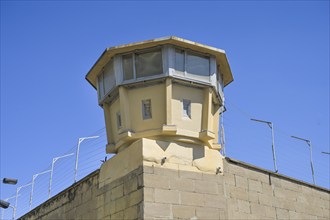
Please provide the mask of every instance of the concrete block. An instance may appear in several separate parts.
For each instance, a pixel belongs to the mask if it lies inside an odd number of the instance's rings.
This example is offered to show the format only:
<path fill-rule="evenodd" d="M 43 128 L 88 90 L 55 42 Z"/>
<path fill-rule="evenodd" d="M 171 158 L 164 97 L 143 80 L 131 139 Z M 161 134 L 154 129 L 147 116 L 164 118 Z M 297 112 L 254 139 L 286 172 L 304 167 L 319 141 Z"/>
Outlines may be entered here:
<path fill-rule="evenodd" d="M 271 218 L 276 219 L 276 211 L 275 207 L 266 206 L 265 208 L 266 216 L 266 217 L 270 217 Z"/>
<path fill-rule="evenodd" d="M 144 202 L 154 202 L 154 188 L 144 187 L 143 190 L 143 196 Z"/>
<path fill-rule="evenodd" d="M 96 196 L 96 206 L 97 208 L 103 206 L 104 206 L 105 202 L 105 194 L 100 195 Z M 109 199 L 111 200 L 110 197 Z"/>
<path fill-rule="evenodd" d="M 173 218 L 186 219 L 191 219 L 191 218 L 195 217 L 195 208 L 190 206 L 176 205 L 174 205 L 172 206 Z"/>
<path fill-rule="evenodd" d="M 116 213 L 125 209 L 128 207 L 128 196 L 123 196 L 125 197 L 122 197 L 116 200 L 115 203 L 115 211 Z"/>
<path fill-rule="evenodd" d="M 137 204 L 141 202 L 142 202 L 143 198 L 143 190 L 141 189 L 130 193 L 128 196 L 128 206 L 132 206 Z"/>
<path fill-rule="evenodd" d="M 289 213 L 290 212 L 286 209 L 277 208 L 275 209 L 276 211 L 276 215 L 278 219 L 288 219 L 290 218 Z"/>
<path fill-rule="evenodd" d="M 224 190 L 225 185 L 220 183 L 218 183 L 218 191 L 219 195 L 225 195 L 225 191 L 224 193 L 225 188 Z"/>
<path fill-rule="evenodd" d="M 111 190 L 111 199 L 112 201 L 117 199 L 123 196 L 124 194 L 123 184 L 117 186 Z"/>
<path fill-rule="evenodd" d="M 163 204 L 157 203 L 145 202 L 144 205 L 144 218 L 148 219 L 149 218 L 163 217 L 164 218 L 170 218 L 172 217 L 171 210 L 171 205 L 169 204 Z"/>
<path fill-rule="evenodd" d="M 243 177 L 247 176 L 246 175 L 246 171 L 247 169 L 242 167 L 238 165 L 232 164 L 227 164 L 227 171 L 228 169 L 227 173 L 229 173 Z"/>
<path fill-rule="evenodd" d="M 244 189 L 248 189 L 248 182 L 247 178 L 241 176 L 235 175 L 235 180 L 236 186 Z"/>
<path fill-rule="evenodd" d="M 195 189 L 195 181 L 190 179 L 176 178 L 170 178 L 170 189 L 175 190 L 184 191 L 188 191 L 193 192 Z"/>
<path fill-rule="evenodd" d="M 101 220 L 105 217 L 104 212 L 104 207 L 102 206 L 100 207 L 96 210 L 96 215 L 97 219 L 100 219 Z M 71 217 L 67 217 L 67 219 L 71 219 L 72 217 L 70 218 Z M 74 218 L 74 215 L 73 217 Z"/>
<path fill-rule="evenodd" d="M 314 197 L 321 198 L 321 199 L 329 201 L 330 199 L 330 195 L 329 191 L 327 194 L 325 191 L 316 189 L 312 189 L 312 193 Z"/>
<path fill-rule="evenodd" d="M 137 190 L 138 186 L 137 176 L 133 176 L 129 178 L 125 181 L 124 182 L 123 186 L 124 188 L 124 195 L 127 195 L 133 191 Z"/>
<path fill-rule="evenodd" d="M 200 206 L 204 206 L 204 203 L 203 194 L 187 192 L 180 192 L 180 194 L 181 204 L 185 205 Z"/>
<path fill-rule="evenodd" d="M 247 213 L 251 213 L 250 207 L 250 203 L 249 202 L 244 200 L 239 200 L 239 199 L 237 200 L 238 208 L 239 212 Z"/>
<path fill-rule="evenodd" d="M 273 196 L 273 188 L 274 186 L 267 183 L 262 183 L 262 190 L 263 194 L 270 195 L 268 196 Z"/>
<path fill-rule="evenodd" d="M 143 178 L 144 182 L 144 186 L 146 187 L 161 188 L 165 189 L 169 189 L 169 177 L 156 175 L 154 174 L 144 174 Z"/>
<path fill-rule="evenodd" d="M 124 218 L 122 219 L 128 220 L 137 219 L 138 217 L 138 207 L 136 206 L 132 206 L 130 207 L 126 209 L 125 208 L 124 214 Z"/>
<path fill-rule="evenodd" d="M 288 200 L 284 198 L 277 198 L 276 200 L 275 198 L 274 205 L 274 206 L 279 208 L 291 210 L 295 210 L 295 202 L 293 201 Z"/>
<path fill-rule="evenodd" d="M 250 191 L 262 192 L 262 186 L 260 181 L 256 180 L 249 179 L 248 182 L 248 186 Z"/>
<path fill-rule="evenodd" d="M 289 216 L 290 220 L 293 219 L 299 220 L 303 219 L 303 217 L 301 213 L 298 213 L 294 211 L 290 210 L 289 211 Z"/>
<path fill-rule="evenodd" d="M 152 162 L 144 161 L 143 162 L 143 173 L 147 173 L 152 174 L 154 173 L 153 164 Z"/>
<path fill-rule="evenodd" d="M 167 176 L 169 177 L 178 178 L 179 176 L 179 168 L 178 164 L 168 163 L 166 163 L 162 165 L 158 164 L 154 164 L 154 174 L 159 175 Z"/>
<path fill-rule="evenodd" d="M 200 180 L 195 180 L 195 192 L 199 193 L 210 194 L 218 194 L 218 186 L 217 182 L 211 182 Z"/>
<path fill-rule="evenodd" d="M 196 209 L 196 217 L 202 219 L 218 219 L 220 218 L 220 214 L 218 209 L 214 208 L 198 207 Z"/>
<path fill-rule="evenodd" d="M 222 184 L 224 183 L 224 177 L 223 175 L 206 173 L 202 173 L 202 180 L 216 182 Z"/>
<path fill-rule="evenodd" d="M 246 175 L 245 176 L 246 178 L 260 182 L 267 183 L 269 184 L 269 175 L 265 173 L 253 170 L 246 169 L 245 171 Z"/>
<path fill-rule="evenodd" d="M 262 205 L 267 205 L 265 206 L 275 207 L 274 200 L 275 202 L 275 198 L 272 196 L 262 193 L 257 193 L 259 202 Z"/>
<path fill-rule="evenodd" d="M 230 197 L 233 198 L 237 199 L 244 200 L 248 201 L 249 199 L 249 195 L 248 191 L 245 190 L 241 188 L 238 188 L 234 186 L 229 186 L 228 189 L 226 189 L 229 193 Z"/>
<path fill-rule="evenodd" d="M 218 195 L 214 195 L 204 194 L 204 201 L 205 207 L 209 207 L 223 209 L 223 210 L 227 208 L 227 199 L 223 196 Z"/>
<path fill-rule="evenodd" d="M 155 198 L 155 202 L 158 203 L 164 203 L 175 204 L 179 204 L 179 191 L 173 190 L 162 189 L 158 189 L 156 188 L 154 192 Z"/>
<path fill-rule="evenodd" d="M 233 174 L 229 173 L 225 173 L 224 176 L 224 183 L 228 185 L 232 185 L 235 186 L 236 184 L 235 180 L 235 176 Z"/>
<path fill-rule="evenodd" d="M 322 217 L 324 217 L 330 219 L 330 202 L 328 202 L 328 208 L 322 208 Z"/>
<path fill-rule="evenodd" d="M 302 190 L 302 189 L 301 185 L 294 182 L 288 181 L 290 180 L 281 179 L 281 184 L 282 188 L 291 190 L 292 191 L 301 192 Z"/>
<path fill-rule="evenodd" d="M 109 217 L 111 218 L 109 219 L 117 219 L 115 220 L 119 219 L 117 220 L 121 219 L 120 220 L 124 219 L 124 212 L 122 211 L 115 213 Z"/>
<path fill-rule="evenodd" d="M 227 220 L 228 218 L 227 211 L 221 210 L 219 210 L 220 218 L 220 220 Z"/>
<path fill-rule="evenodd" d="M 203 175 L 201 171 L 199 171 L 196 167 L 185 165 L 183 165 L 179 164 L 179 178 L 193 179 L 196 180 L 198 179 L 201 180 Z"/>
<path fill-rule="evenodd" d="M 259 203 L 259 198 L 258 193 L 253 191 L 249 191 L 248 194 L 248 201 L 256 203 Z"/>
<path fill-rule="evenodd" d="M 105 191 L 104 198 L 104 204 L 109 204 L 107 203 L 111 202 L 112 198 L 111 200 L 111 190 L 110 190 L 106 192 Z"/>
<path fill-rule="evenodd" d="M 104 215 L 106 216 L 111 215 L 115 213 L 115 202 L 114 201 L 107 204 L 105 204 L 104 209 Z"/>
<path fill-rule="evenodd" d="M 228 213 L 238 212 L 238 204 L 237 199 L 234 199 L 231 198 L 227 199 L 227 205 Z"/>
<path fill-rule="evenodd" d="M 259 204 L 254 203 L 250 203 L 251 212 L 253 215 L 266 217 L 266 213 L 265 210 L 266 208 L 264 207 L 267 207 Z"/>

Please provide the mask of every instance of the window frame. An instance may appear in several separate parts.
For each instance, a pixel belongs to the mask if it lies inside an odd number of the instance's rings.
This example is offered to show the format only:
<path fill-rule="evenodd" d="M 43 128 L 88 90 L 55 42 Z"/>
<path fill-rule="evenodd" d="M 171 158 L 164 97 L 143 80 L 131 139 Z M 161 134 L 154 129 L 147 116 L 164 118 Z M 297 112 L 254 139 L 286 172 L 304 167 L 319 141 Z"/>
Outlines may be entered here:
<path fill-rule="evenodd" d="M 164 61 L 163 46 L 157 46 L 155 47 L 154 47 L 138 50 L 131 52 L 120 54 L 121 64 L 122 80 L 122 84 L 124 84 L 134 82 L 142 81 L 147 79 L 151 79 L 158 78 L 165 75 Z M 161 67 L 162 71 L 159 73 L 153 75 L 140 77 L 137 77 L 136 66 L 136 54 L 140 54 L 154 52 L 152 51 L 158 52 L 159 50 L 161 57 Z M 128 80 L 125 80 L 124 78 L 125 72 L 124 74 L 123 60 L 123 56 L 129 55 L 131 54 L 132 56 L 133 76 L 133 78 Z"/>
<path fill-rule="evenodd" d="M 205 53 L 204 53 L 187 48 L 182 48 L 177 46 L 173 46 L 174 50 L 174 76 L 177 77 L 183 77 L 184 79 L 188 79 L 200 82 L 207 83 L 211 83 L 211 59 L 212 55 Z M 194 55 L 207 58 L 208 60 L 208 76 L 200 75 L 187 72 L 187 54 L 190 53 L 190 55 Z M 179 71 L 177 71 L 176 66 L 176 58 L 175 58 L 177 49 L 178 50 L 180 50 L 184 52 L 184 70 L 183 72 Z M 200 79 L 197 77 L 191 77 L 194 76 L 194 75 L 209 78 L 206 80 Z M 181 74 L 179 73 L 183 73 L 183 75 Z"/>

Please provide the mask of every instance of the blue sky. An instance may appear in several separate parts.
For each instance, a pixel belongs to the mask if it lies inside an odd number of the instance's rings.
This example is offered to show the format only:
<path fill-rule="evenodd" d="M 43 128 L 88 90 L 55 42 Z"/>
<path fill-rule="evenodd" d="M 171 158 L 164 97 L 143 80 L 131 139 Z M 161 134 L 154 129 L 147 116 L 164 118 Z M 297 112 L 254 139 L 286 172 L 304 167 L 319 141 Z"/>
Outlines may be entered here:
<path fill-rule="evenodd" d="M 50 165 L 52 158 L 64 154 L 74 147 L 79 137 L 95 134 L 104 133 L 104 122 L 102 110 L 97 104 L 96 92 L 84 79 L 85 75 L 106 47 L 172 35 L 220 48 L 225 50 L 234 76 L 234 82 L 225 88 L 227 111 L 224 116 L 224 121 L 226 136 L 227 156 L 251 163 L 264 168 L 272 170 L 271 142 L 270 129 L 265 125 L 250 121 L 251 117 L 272 121 L 275 129 L 275 142 L 279 172 L 308 182 L 312 182 L 309 161 L 309 152 L 306 144 L 292 139 L 290 135 L 300 136 L 311 140 L 313 145 L 313 157 L 317 184 L 329 188 L 329 156 L 320 152 L 329 151 L 329 1 L 238 1 L 204 2 L 186 1 L 152 2 L 60 1 L 1 1 L 1 177 L 17 177 L 20 184 L 28 183 L 34 174 L 45 170 Z M 1 185 L 1 198 L 6 198 L 14 194 L 16 187 Z M 100 140 L 89 145 L 99 145 Z M 99 148 L 102 155 L 103 146 Z"/>

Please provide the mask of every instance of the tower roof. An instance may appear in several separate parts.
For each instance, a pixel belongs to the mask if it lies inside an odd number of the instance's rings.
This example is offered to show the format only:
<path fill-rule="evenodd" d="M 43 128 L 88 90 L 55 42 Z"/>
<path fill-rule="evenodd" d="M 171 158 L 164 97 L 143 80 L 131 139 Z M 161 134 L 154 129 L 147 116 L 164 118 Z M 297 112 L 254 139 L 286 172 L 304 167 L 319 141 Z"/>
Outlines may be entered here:
<path fill-rule="evenodd" d="M 111 47 L 106 49 L 98 59 L 86 76 L 86 79 L 95 89 L 96 87 L 97 76 L 105 65 L 109 62 L 111 58 L 117 54 L 125 53 L 131 51 L 143 49 L 162 45 L 169 44 L 197 51 L 215 56 L 218 64 L 220 65 L 220 71 L 223 75 L 224 86 L 225 86 L 232 82 L 233 78 L 229 64 L 224 50 L 209 46 L 198 43 L 188 40 L 173 36 L 165 37 L 148 40 L 134 43 Z"/>

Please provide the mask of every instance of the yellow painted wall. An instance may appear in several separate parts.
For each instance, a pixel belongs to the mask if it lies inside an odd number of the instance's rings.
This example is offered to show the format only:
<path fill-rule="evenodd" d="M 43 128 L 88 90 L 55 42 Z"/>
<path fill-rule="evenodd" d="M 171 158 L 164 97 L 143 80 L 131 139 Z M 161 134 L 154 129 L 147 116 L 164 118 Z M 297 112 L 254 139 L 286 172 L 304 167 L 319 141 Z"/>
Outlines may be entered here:
<path fill-rule="evenodd" d="M 117 142 L 118 140 L 118 131 L 119 131 L 117 127 L 117 118 L 116 113 L 120 111 L 120 103 L 118 98 L 117 100 L 112 103 L 109 108 L 110 118 L 110 123 L 106 123 L 106 125 L 110 124 L 111 126 L 109 130 L 108 128 L 107 131 L 110 130 L 110 131 L 112 134 L 114 142 Z"/>
<path fill-rule="evenodd" d="M 173 84 L 173 93 L 172 110 L 173 124 L 177 125 L 177 128 L 180 129 L 189 130 L 195 132 L 201 132 L 202 112 L 203 107 L 202 106 L 204 97 L 203 96 L 204 94 L 202 89 L 194 88 L 177 84 Z M 191 100 L 191 119 L 187 117 L 183 117 L 183 105 L 182 100 L 185 99 Z"/>
<path fill-rule="evenodd" d="M 130 89 L 128 90 L 128 94 L 130 106 L 130 118 L 131 130 L 135 132 L 139 132 L 154 129 L 159 129 L 165 124 L 166 117 L 165 94 L 165 84 L 155 85 L 146 87 Z M 152 118 L 150 119 L 143 120 L 142 111 L 142 101 L 147 99 L 151 99 L 151 104 Z"/>

